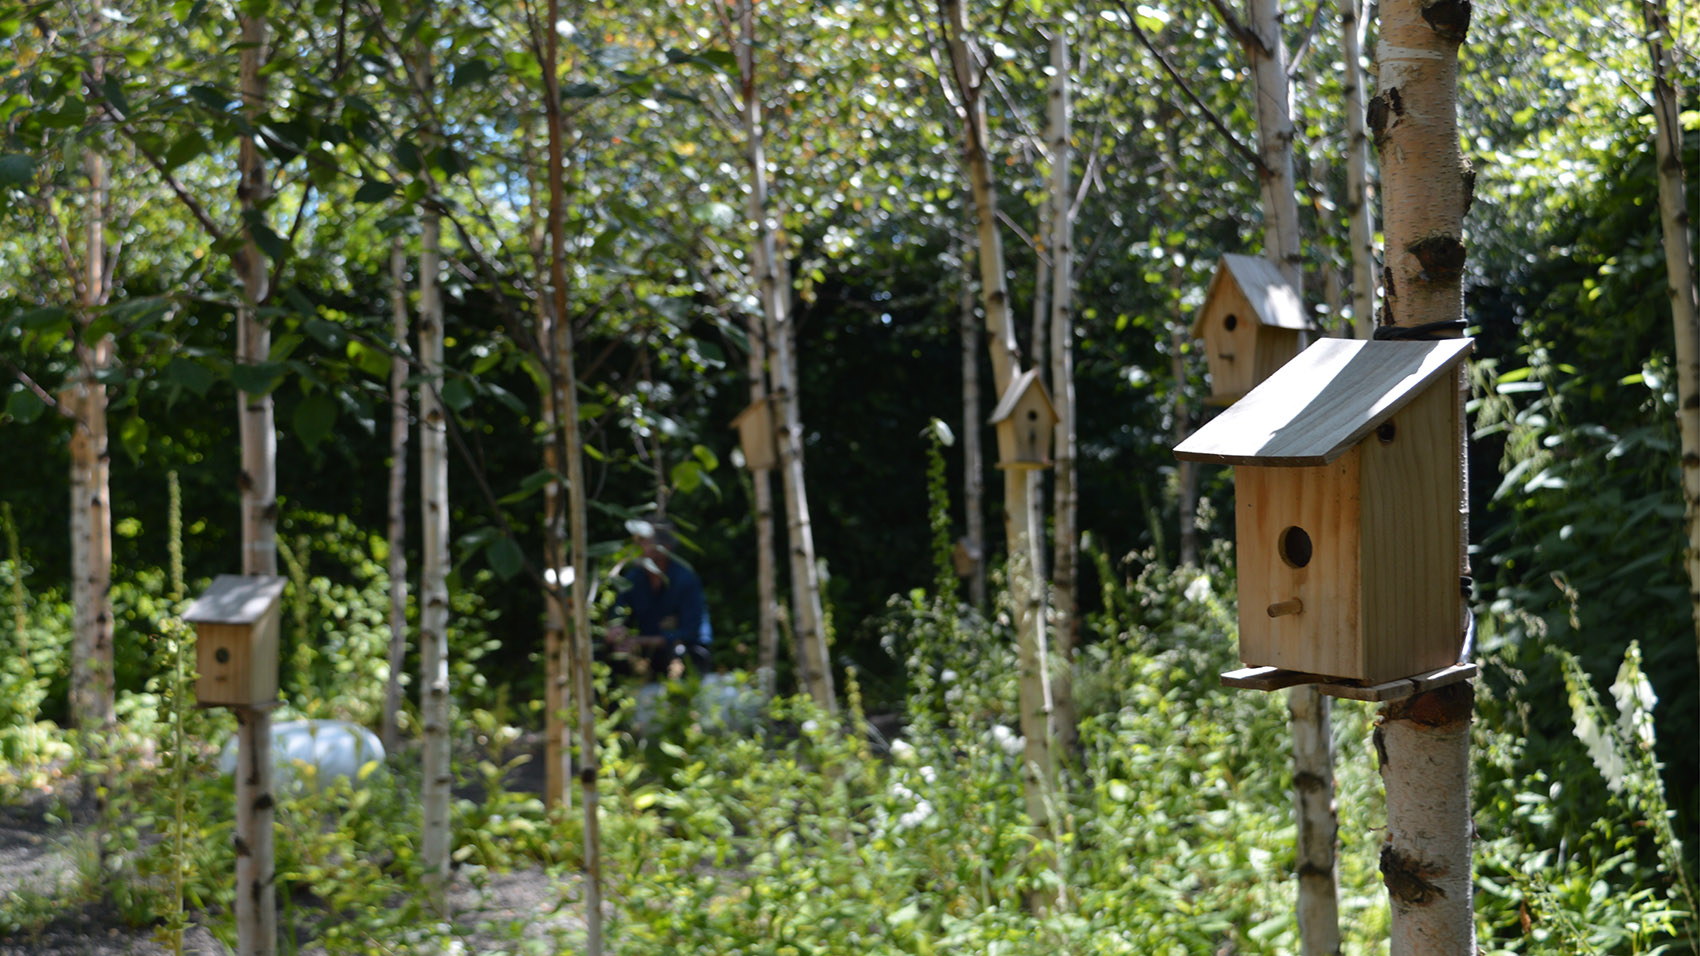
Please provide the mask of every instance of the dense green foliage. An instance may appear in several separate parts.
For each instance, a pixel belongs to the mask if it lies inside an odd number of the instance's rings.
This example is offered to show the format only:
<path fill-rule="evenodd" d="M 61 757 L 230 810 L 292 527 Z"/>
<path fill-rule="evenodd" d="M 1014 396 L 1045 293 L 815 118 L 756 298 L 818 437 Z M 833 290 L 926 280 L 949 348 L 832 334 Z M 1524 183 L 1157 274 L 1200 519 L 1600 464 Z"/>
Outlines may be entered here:
<path fill-rule="evenodd" d="M 961 608 L 941 549 L 962 525 L 962 463 L 933 423 L 961 428 L 957 294 L 973 267 L 967 204 L 924 6 L 765 4 L 760 91 L 798 326 L 810 491 L 841 670 L 862 701 L 840 727 L 785 699 L 748 735 L 724 734 L 685 708 L 641 740 L 611 688 L 604 773 L 615 942 L 625 952 L 1291 952 L 1294 947 L 1285 716 L 1266 696 L 1222 692 L 1213 675 L 1233 663 L 1233 584 L 1224 544 L 1202 570 L 1173 568 L 1180 516 L 1170 447 L 1178 406 L 1204 394 L 1196 355 L 1170 355 L 1220 252 L 1257 250 L 1256 177 L 1128 33 L 1132 14 L 1231 135 L 1250 136 L 1242 62 L 1207 2 L 1177 0 L 1127 11 L 1034 3 L 976 10 L 996 83 L 992 122 L 1017 315 L 1038 297 L 1044 29 L 1066 29 L 1076 44 L 1077 335 L 1082 517 L 1098 556 L 1082 588 L 1081 750 L 1058 795 L 1058 870 L 1034 870 L 1012 751 L 1015 687 L 1007 608 Z M 67 778 L 67 425 L 43 399 L 76 375 L 72 340 L 117 336 L 110 385 L 118 675 L 127 756 L 100 845 L 79 853 L 78 883 L 0 903 L 0 933 L 22 932 L 99 897 L 136 922 L 174 924 L 170 875 L 183 873 L 190 915 L 229 936 L 229 786 L 209 766 L 228 719 L 186 708 L 174 666 L 183 641 L 169 571 L 167 472 L 182 476 L 189 588 L 236 563 L 236 389 L 269 391 L 278 405 L 286 713 L 375 723 L 386 672 L 386 373 L 409 349 L 389 336 L 391 241 L 414 254 L 419 210 L 429 202 L 447 217 L 445 284 L 455 555 L 451 649 L 458 732 L 457 860 L 482 880 L 535 864 L 572 900 L 576 824 L 504 785 L 519 734 L 540 725 L 540 592 L 525 572 L 542 552 L 540 364 L 532 342 L 543 264 L 536 6 L 504 0 L 451 4 L 134 0 L 100 6 L 0 1 L 0 519 L 0 793 L 11 797 Z M 1472 485 L 1479 658 L 1475 767 L 1479 934 L 1489 952 L 1692 951 L 1697 804 L 1700 680 L 1682 548 L 1672 365 L 1646 111 L 1633 9 L 1536 6 L 1479 9 L 1464 56 L 1460 118 L 1479 173 L 1470 223 L 1469 313 L 1477 336 Z M 718 3 L 567 7 L 568 242 L 597 575 L 605 574 L 630 516 L 666 510 L 705 577 L 723 667 L 754 661 L 753 517 L 726 424 L 746 402 L 743 329 L 751 298 L 731 43 Z M 429 925 L 418 904 L 416 771 L 407 752 L 352 792 L 291 795 L 280 814 L 286 926 L 334 952 L 382 952 L 445 933 L 516 951 L 552 945 L 470 907 L 454 927 Z M 1323 19 L 1297 74 L 1308 301 L 1323 314 L 1324 273 L 1344 258 L 1336 43 Z M 1337 709 L 1347 948 L 1372 952 L 1387 926 L 1376 865 L 1378 810 L 1365 707 Z M 235 213 L 231 170 L 243 120 L 233 93 L 236 7 L 271 15 L 270 100 L 258 125 L 276 196 L 246 222 Z M 270 362 L 235 367 L 231 254 L 246 233 L 260 242 L 273 274 Z M 114 164 L 112 301 L 78 307 L 76 229 L 92 215 L 84 165 L 91 149 Z M 1205 537 L 1231 537 L 1230 476 L 1209 470 L 1198 518 Z M 436 52 L 437 90 L 421 98 L 401 51 L 418 38 Z M 1060 884 L 1063 906 L 1041 921 L 1020 906 L 1021 890 Z M 1684 168 L 1700 168 L 1693 111 Z"/>

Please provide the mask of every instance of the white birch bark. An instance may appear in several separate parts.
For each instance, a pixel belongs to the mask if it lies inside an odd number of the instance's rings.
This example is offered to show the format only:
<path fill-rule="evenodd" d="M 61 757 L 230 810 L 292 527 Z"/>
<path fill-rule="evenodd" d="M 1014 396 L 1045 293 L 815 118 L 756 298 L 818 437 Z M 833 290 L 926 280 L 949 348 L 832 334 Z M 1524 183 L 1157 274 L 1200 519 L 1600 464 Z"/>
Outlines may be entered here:
<path fill-rule="evenodd" d="M 787 297 L 780 287 L 775 226 L 769 209 L 761 115 L 754 70 L 754 3 L 745 2 L 740 8 L 743 41 L 738 52 L 742 87 L 742 120 L 749 180 L 746 195 L 746 217 L 756 232 L 753 264 L 769 340 L 781 480 L 786 504 L 793 597 L 793 622 L 796 629 L 803 683 L 818 706 L 830 714 L 836 712 L 836 700 L 807 495 L 803 459 L 803 432 L 797 382 L 795 324 L 789 314 Z"/>
<path fill-rule="evenodd" d="M 1018 636 L 1019 702 L 1021 730 L 1024 738 L 1023 775 L 1026 810 L 1042 846 L 1049 846 L 1049 802 L 1057 794 L 1055 770 L 1050 751 L 1054 736 L 1049 666 L 1037 569 L 1042 566 L 1040 537 L 1035 528 L 1027 477 L 1018 472 L 1004 474 L 1008 574 Z M 1021 370 L 1005 276 L 1005 262 L 997 219 L 997 201 L 987 147 L 986 120 L 980 73 L 966 39 L 965 17 L 961 0 L 945 0 L 944 9 L 963 143 L 964 161 L 970 179 L 978 232 L 981 293 L 995 386 L 1000 397 Z"/>
<path fill-rule="evenodd" d="M 399 716 L 402 699 L 402 674 L 407 644 L 406 607 L 407 600 L 406 523 L 406 487 L 409 420 L 409 401 L 406 383 L 409 371 L 407 359 L 408 322 L 405 247 L 399 235 L 392 243 L 391 256 L 392 337 L 400 353 L 392 357 L 389 385 L 391 405 L 390 468 L 388 492 L 388 554 L 387 563 L 390 605 L 389 622 L 388 669 L 382 715 L 382 740 L 387 754 L 396 752 L 400 741 Z"/>
<path fill-rule="evenodd" d="M 1246 44 L 1253 71 L 1260 160 L 1259 180 L 1264 212 L 1265 256 L 1275 263 L 1291 286 L 1302 295 L 1303 278 L 1292 155 L 1294 129 L 1291 117 L 1291 87 L 1286 72 L 1286 56 L 1279 0 L 1252 0 L 1250 30 L 1252 36 Z"/>
<path fill-rule="evenodd" d="M 1691 601 L 1697 645 L 1700 651 L 1700 318 L 1682 162 L 1682 126 L 1680 120 L 1678 78 L 1669 44 L 1672 34 L 1664 0 L 1642 0 L 1642 10 L 1654 81 L 1655 153 L 1668 291 L 1671 305 L 1678 381 L 1678 415 L 1687 540 L 1686 561 L 1691 587 Z"/>
<path fill-rule="evenodd" d="M 1073 662 L 1079 624 L 1076 615 L 1077 570 L 1079 547 L 1077 524 L 1076 444 L 1073 331 L 1073 218 L 1071 176 L 1071 74 L 1065 26 L 1059 21 L 1053 28 L 1050 46 L 1052 73 L 1049 85 L 1049 126 L 1047 137 L 1051 173 L 1050 192 L 1053 211 L 1050 242 L 1053 289 L 1050 299 L 1049 350 L 1051 396 L 1058 418 L 1054 433 L 1054 555 L 1052 569 L 1052 627 L 1055 652 L 1051 686 L 1058 748 L 1065 753 L 1073 752 L 1077 736 L 1077 716 L 1073 694 Z"/>
<path fill-rule="evenodd" d="M 270 757 L 270 704 L 235 709 L 239 724 L 239 759 L 245 754 L 249 764 L 240 768 L 236 781 L 236 915 L 239 956 L 272 956 L 276 951 L 276 906 L 274 886 L 272 773 Z M 271 394 L 260 395 L 239 393 L 239 436 L 242 448 L 242 570 L 245 575 L 271 575 L 277 572 L 276 438 Z M 258 308 L 270 294 L 267 262 L 245 223 L 245 239 L 236 264 L 244 292 L 238 308 L 238 364 L 259 364 L 269 359 L 271 330 L 258 317 Z M 250 123 L 257 124 L 265 110 L 267 91 L 262 69 L 267 59 L 268 23 L 260 14 L 239 17 L 243 47 L 239 55 L 242 108 Z M 237 201 L 244 216 L 262 214 L 271 190 L 257 142 L 250 135 L 239 138 Z"/>
<path fill-rule="evenodd" d="M 1342 52 L 1345 70 L 1343 96 L 1346 119 L 1347 177 L 1346 210 L 1349 218 L 1352 282 L 1353 331 L 1358 339 L 1372 339 L 1375 322 L 1374 305 L 1380 269 L 1375 256 L 1373 211 L 1370 181 L 1370 143 L 1366 128 L 1361 45 L 1364 25 L 1358 0 L 1339 0 Z"/>
<path fill-rule="evenodd" d="M 551 380 L 554 385 L 561 446 L 566 468 L 571 565 L 574 570 L 570 587 L 571 626 L 569 661 L 580 741 L 579 779 L 583 816 L 583 900 L 587 936 L 585 952 L 590 956 L 603 956 L 601 845 L 599 823 L 599 767 L 588 600 L 588 528 L 582 446 L 577 399 L 574 339 L 567 308 L 564 165 L 565 134 L 559 85 L 558 31 L 561 20 L 558 0 L 549 0 L 543 64 L 545 105 L 548 114 L 550 283 L 554 317 Z"/>
<path fill-rule="evenodd" d="M 1289 689 L 1288 700 L 1294 740 L 1295 810 L 1298 821 L 1298 892 L 1297 913 L 1303 956 L 1338 954 L 1340 947 L 1336 882 L 1334 780 L 1330 730 L 1331 702 L 1310 685 Z M 1296 292 L 1303 297 L 1303 275 L 1298 225 L 1298 207 L 1293 178 L 1291 100 L 1279 0 L 1252 0 L 1248 50 L 1253 67 L 1265 227 L 1265 255 L 1273 261 Z"/>
<path fill-rule="evenodd" d="M 753 499 L 757 556 L 758 642 L 758 684 L 761 695 L 767 699 L 775 695 L 779 644 L 777 582 L 774 548 L 774 515 L 771 468 L 750 469 Z M 766 401 L 767 354 L 763 324 L 759 316 L 752 316 L 748 326 L 749 350 L 748 358 L 749 392 L 752 403 Z"/>
<path fill-rule="evenodd" d="M 71 715 L 77 727 L 85 733 L 84 747 L 99 762 L 114 726 L 114 628 L 110 596 L 112 566 L 109 439 L 107 424 L 107 389 L 96 377 L 112 363 L 113 339 L 108 335 L 91 345 L 77 339 L 78 372 L 67 396 L 74 414 L 70 456 L 73 640 L 71 670 Z M 92 148 L 83 155 L 88 182 L 78 325 L 86 329 L 108 297 L 110 282 L 106 272 L 105 231 L 109 176 L 106 158 Z M 101 71 L 98 59 L 90 74 L 98 81 Z"/>
<path fill-rule="evenodd" d="M 1467 32 L 1471 6 L 1460 0 L 1383 0 L 1377 51 L 1379 87 L 1367 110 L 1367 122 L 1380 153 L 1385 241 L 1384 308 L 1377 324 L 1409 326 L 1456 321 L 1463 317 L 1462 275 L 1466 254 L 1461 231 L 1473 178 L 1460 152 L 1456 115 L 1457 51 Z M 1475 952 L 1471 866 L 1472 824 L 1469 801 L 1469 732 L 1474 690 L 1468 681 L 1381 707 L 1376 738 L 1386 796 L 1388 828 L 1380 860 L 1391 903 L 1390 956 L 1472 956 Z M 1459 543 L 1463 566 L 1467 569 L 1468 501 L 1462 500 L 1464 534 Z M 1462 488 L 1467 488 L 1465 448 L 1458 448 Z"/>
<path fill-rule="evenodd" d="M 977 340 L 980 334 L 974 312 L 974 295 L 972 278 L 965 253 L 961 265 L 962 272 L 958 304 L 962 383 L 963 420 L 961 429 L 963 450 L 965 523 L 968 549 L 975 559 L 969 589 L 971 604 L 983 612 L 987 605 L 987 548 L 984 514 L 984 462 L 982 448 L 984 421 L 981 398 Z"/>
<path fill-rule="evenodd" d="M 447 411 L 441 399 L 444 367 L 444 318 L 439 293 L 440 216 L 428 208 L 421 213 L 421 251 L 419 265 L 418 337 L 420 370 L 425 378 L 420 385 L 421 582 L 420 591 L 421 720 L 423 752 L 421 861 L 431 905 L 439 917 L 447 917 L 447 887 L 451 876 L 450 816 L 451 758 L 449 737 L 451 716 L 447 638 L 449 599 L 446 579 L 450 565 L 447 439 Z"/>

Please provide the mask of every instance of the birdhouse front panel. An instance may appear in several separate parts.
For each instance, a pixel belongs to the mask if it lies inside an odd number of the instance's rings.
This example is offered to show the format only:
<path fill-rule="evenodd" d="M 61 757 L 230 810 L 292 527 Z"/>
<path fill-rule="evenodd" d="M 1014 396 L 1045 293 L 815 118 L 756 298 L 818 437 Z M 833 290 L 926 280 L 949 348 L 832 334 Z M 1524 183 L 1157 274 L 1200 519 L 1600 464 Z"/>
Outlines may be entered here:
<path fill-rule="evenodd" d="M 1456 663 L 1462 639 L 1460 472 L 1458 457 L 1462 424 L 1456 372 L 1432 386 L 1382 424 L 1357 447 L 1362 459 L 1361 493 L 1365 547 L 1363 558 L 1364 644 L 1364 680 L 1379 682 L 1431 671 Z"/>
<path fill-rule="evenodd" d="M 1268 374 L 1261 374 L 1257 360 L 1261 325 L 1251 304 L 1235 283 L 1223 282 L 1216 285 L 1197 326 L 1197 332 L 1202 334 L 1211 381 L 1211 394 L 1209 400 L 1212 404 L 1228 404 L 1245 394 Z"/>
<path fill-rule="evenodd" d="M 747 406 L 730 424 L 739 431 L 740 446 L 745 460 L 745 466 L 751 470 L 762 470 L 774 468 L 778 462 L 777 437 L 771 400 L 763 398 Z"/>
<path fill-rule="evenodd" d="M 278 576 L 221 575 L 184 613 L 184 620 L 194 625 L 197 633 L 197 701 L 200 706 L 258 707 L 272 704 L 277 696 L 278 635 L 281 597 L 286 580 Z"/>
<path fill-rule="evenodd" d="M 1316 674 L 1346 674 L 1358 671 L 1362 656 L 1357 641 L 1360 591 L 1359 456 L 1349 452 L 1331 463 L 1306 467 L 1236 469 L 1236 524 L 1239 577 L 1240 656 L 1247 665 L 1276 667 Z"/>

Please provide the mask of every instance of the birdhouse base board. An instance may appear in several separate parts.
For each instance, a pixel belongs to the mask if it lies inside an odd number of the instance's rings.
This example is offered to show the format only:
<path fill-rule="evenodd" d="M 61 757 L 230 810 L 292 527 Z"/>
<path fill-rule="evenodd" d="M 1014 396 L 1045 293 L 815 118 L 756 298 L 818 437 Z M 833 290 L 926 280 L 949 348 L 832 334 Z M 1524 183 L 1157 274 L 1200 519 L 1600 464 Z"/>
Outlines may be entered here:
<path fill-rule="evenodd" d="M 1320 693 L 1334 697 L 1378 703 L 1402 699 L 1470 679 L 1480 671 L 1475 663 L 1460 663 L 1427 673 L 1372 685 L 1354 681 L 1266 666 L 1242 668 L 1224 673 L 1220 677 L 1223 685 L 1237 688 L 1270 691 L 1306 684 L 1315 685 Z"/>

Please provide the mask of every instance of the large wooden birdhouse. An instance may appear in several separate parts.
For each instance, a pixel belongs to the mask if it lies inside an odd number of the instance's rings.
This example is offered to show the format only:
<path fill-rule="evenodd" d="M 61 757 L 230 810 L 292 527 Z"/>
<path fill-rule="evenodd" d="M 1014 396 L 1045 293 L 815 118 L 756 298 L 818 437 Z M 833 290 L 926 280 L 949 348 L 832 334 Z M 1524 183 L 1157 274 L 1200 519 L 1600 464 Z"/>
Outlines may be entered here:
<path fill-rule="evenodd" d="M 1374 684 L 1430 673 L 1457 663 L 1461 642 L 1461 416 L 1458 375 L 1472 343 L 1467 339 L 1427 342 L 1320 340 L 1175 449 L 1179 459 L 1236 465 L 1235 482 L 1241 658 L 1249 665 Z"/>
<path fill-rule="evenodd" d="M 220 575 L 184 613 L 184 620 L 195 625 L 197 636 L 197 666 L 199 673 L 196 689 L 199 706 L 264 707 L 274 703 L 277 695 L 278 638 L 280 607 L 285 577 Z"/>
<path fill-rule="evenodd" d="M 1027 470 L 1049 467 L 1052 463 L 1050 454 L 1056 423 L 1060 420 L 1036 369 L 1030 369 L 1015 378 L 1002 396 L 989 421 L 996 429 L 999 453 L 997 468 Z"/>
<path fill-rule="evenodd" d="M 778 459 L 774 416 L 771 398 L 765 397 L 751 403 L 732 420 L 730 426 L 737 429 L 746 467 L 751 470 L 771 469 L 776 466 Z"/>
<path fill-rule="evenodd" d="M 1211 386 L 1210 404 L 1229 406 L 1299 353 L 1302 334 L 1308 327 L 1300 297 L 1272 262 L 1264 258 L 1226 253 L 1221 259 L 1192 328 L 1192 337 L 1203 340 Z"/>

